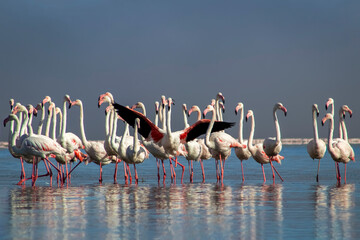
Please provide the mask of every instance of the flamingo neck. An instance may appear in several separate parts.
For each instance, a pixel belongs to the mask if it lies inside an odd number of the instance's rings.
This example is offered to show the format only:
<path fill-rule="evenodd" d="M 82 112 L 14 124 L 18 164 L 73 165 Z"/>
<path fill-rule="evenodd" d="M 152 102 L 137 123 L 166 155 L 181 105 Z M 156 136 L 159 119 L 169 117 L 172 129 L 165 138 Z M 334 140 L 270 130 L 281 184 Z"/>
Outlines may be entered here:
<path fill-rule="evenodd" d="M 113 115 L 111 114 L 113 114 L 111 110 L 106 113 L 105 124 L 105 129 L 106 141 L 108 141 L 109 143 L 110 138 L 110 134 L 111 130 L 109 129 L 109 125 L 112 125 L 113 118 L 112 117 Z"/>
<path fill-rule="evenodd" d="M 185 109 L 183 109 L 183 113 L 184 125 L 184 129 L 188 128 L 189 126 L 187 118 Z"/>
<path fill-rule="evenodd" d="M 45 136 L 47 136 L 48 138 L 50 130 L 50 125 L 52 118 L 52 114 L 53 114 L 51 110 L 48 115 L 48 117 L 45 130 Z"/>
<path fill-rule="evenodd" d="M 341 123 L 340 121 L 341 126 L 339 126 L 339 132 L 341 128 L 342 130 L 342 136 L 339 137 L 343 139 L 346 141 L 348 141 L 347 129 L 346 128 L 345 121 L 342 117 Z"/>
<path fill-rule="evenodd" d="M 251 153 L 255 153 L 255 148 L 253 144 L 253 138 L 254 134 L 255 124 L 254 116 L 252 114 L 251 119 L 251 128 L 249 137 L 248 142 L 248 148 Z"/>
<path fill-rule="evenodd" d="M 318 142 L 318 131 L 316 111 L 314 109 L 313 114 L 313 126 L 314 138 L 315 142 Z"/>
<path fill-rule="evenodd" d="M 21 136 L 25 134 L 26 132 L 28 121 L 28 112 L 26 111 L 22 113 L 24 114 L 22 115 L 24 115 L 20 131 L 20 135 L 18 136 Z"/>
<path fill-rule="evenodd" d="M 171 110 L 172 108 L 169 104 L 169 108 L 167 112 L 166 128 L 167 134 L 169 136 L 171 136 Z"/>
<path fill-rule="evenodd" d="M 125 123 L 125 129 L 122 137 L 120 143 L 120 157 L 123 157 L 123 159 L 125 155 L 126 157 L 126 151 L 125 138 L 127 137 L 129 130 L 129 124 L 127 123 Z"/>
<path fill-rule="evenodd" d="M 243 123 L 244 111 L 242 107 L 241 110 L 239 124 L 239 141 L 242 145 L 243 141 Z"/>
<path fill-rule="evenodd" d="M 276 143 L 279 144 L 281 140 L 281 136 L 280 127 L 278 121 L 277 115 L 276 113 L 276 109 L 274 109 L 273 113 L 273 117 L 275 125 L 276 131 Z"/>
<path fill-rule="evenodd" d="M 62 137 L 64 136 L 66 132 L 67 116 L 66 102 L 68 101 L 64 100 L 63 103 L 63 115 L 62 124 L 61 122 L 62 127 L 61 131 L 60 138 L 64 138 Z"/>
<path fill-rule="evenodd" d="M 41 135 L 42 131 L 42 127 L 44 122 L 45 116 L 45 114 L 44 107 L 41 108 L 42 113 L 41 114 L 41 118 L 39 122 L 37 133 L 39 135 Z"/>
<path fill-rule="evenodd" d="M 333 152 L 334 150 L 332 143 L 333 139 L 333 135 L 334 125 L 333 117 L 328 120 L 330 120 L 329 127 L 328 145 L 329 151 Z"/>
<path fill-rule="evenodd" d="M 211 110 L 213 114 L 207 130 L 206 133 L 205 144 L 210 148 L 214 148 L 215 146 L 215 144 L 214 143 L 210 141 L 210 135 L 215 121 L 216 115 L 215 111 L 213 110 Z"/>
<path fill-rule="evenodd" d="M 32 126 L 33 114 L 31 114 L 29 118 L 27 126 L 28 128 L 29 136 L 33 135 L 33 130 Z"/>
<path fill-rule="evenodd" d="M 52 108 L 53 113 L 52 118 L 52 122 L 53 126 L 52 131 L 52 139 L 55 140 L 56 140 L 56 124 L 57 126 L 56 119 L 56 112 L 55 105 L 53 109 Z"/>
<path fill-rule="evenodd" d="M 84 120 L 83 105 L 81 102 L 79 106 L 80 108 L 80 123 L 81 139 L 83 144 L 86 148 L 88 146 L 88 142 L 86 138 L 84 127 Z"/>
<path fill-rule="evenodd" d="M 110 135 L 111 135 L 110 139 L 111 143 L 111 147 L 116 150 L 116 153 L 118 149 L 118 145 L 116 148 L 115 144 L 115 140 L 117 129 L 117 115 L 115 111 L 116 110 L 111 110 L 112 112 L 113 123 L 112 132 Z"/>
<path fill-rule="evenodd" d="M 135 157 L 137 153 L 140 149 L 140 146 L 138 138 L 138 125 L 139 124 L 135 123 L 134 130 L 134 135 L 133 150 L 134 157 Z"/>
<path fill-rule="evenodd" d="M 14 122 L 15 120 L 16 124 L 15 130 L 11 136 L 11 148 L 14 153 L 19 155 L 21 154 L 21 150 L 20 149 L 16 147 L 16 139 L 19 133 L 20 129 L 20 124 L 19 120 L 17 116 L 15 116 Z M 10 136 L 9 137 L 10 139 Z"/>
<path fill-rule="evenodd" d="M 220 109 L 219 102 L 220 100 L 217 96 L 215 104 L 216 118 L 215 120 L 221 121 L 220 113 Z"/>

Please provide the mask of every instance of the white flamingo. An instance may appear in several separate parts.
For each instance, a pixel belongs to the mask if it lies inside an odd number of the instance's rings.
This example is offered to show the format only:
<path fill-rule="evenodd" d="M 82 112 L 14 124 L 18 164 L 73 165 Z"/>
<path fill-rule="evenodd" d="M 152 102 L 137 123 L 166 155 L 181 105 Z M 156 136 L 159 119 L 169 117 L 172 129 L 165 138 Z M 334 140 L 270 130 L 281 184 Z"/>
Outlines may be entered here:
<path fill-rule="evenodd" d="M 235 148 L 235 153 L 237 157 L 241 162 L 242 179 L 243 183 L 245 180 L 244 175 L 243 164 L 243 160 L 246 160 L 250 158 L 251 154 L 247 146 L 248 141 L 243 139 L 243 126 L 244 112 L 244 108 L 243 103 L 239 102 L 236 107 L 235 110 L 235 114 L 237 114 L 240 109 L 239 131 L 239 136 L 238 140 L 240 144 L 246 145 L 246 147 L 244 148 Z"/>
<path fill-rule="evenodd" d="M 281 137 L 281 133 L 276 112 L 278 110 L 282 110 L 284 113 L 286 117 L 287 113 L 287 110 L 283 105 L 282 103 L 276 103 L 273 108 L 273 119 L 275 124 L 276 132 L 276 137 L 269 137 L 265 139 L 263 143 L 263 147 L 265 152 L 270 158 L 272 161 L 272 157 L 274 157 L 278 155 L 281 151 L 282 147 Z M 278 159 L 280 158 L 275 158 Z"/>
<path fill-rule="evenodd" d="M 317 117 L 319 116 L 319 112 L 318 105 L 313 103 L 312 107 L 313 127 L 314 138 L 310 140 L 310 141 L 307 145 L 307 151 L 311 158 L 314 159 L 319 159 L 316 180 L 318 183 L 319 179 L 319 175 L 320 161 L 323 157 L 326 151 L 326 146 L 325 142 L 321 139 L 319 139 L 318 134 Z"/>
<path fill-rule="evenodd" d="M 84 125 L 84 120 L 83 105 L 81 100 L 77 98 L 77 100 L 71 102 L 71 106 L 75 106 L 76 105 L 80 107 L 80 124 L 81 138 L 84 148 L 84 149 L 88 156 L 90 162 L 94 162 L 100 166 L 100 173 L 99 182 L 101 183 L 103 179 L 102 178 L 102 166 L 105 165 L 109 164 L 114 160 L 113 158 L 108 156 L 105 150 L 104 145 L 102 142 L 98 141 L 88 141 L 85 134 Z"/>
<path fill-rule="evenodd" d="M 329 113 L 328 112 L 322 120 L 322 124 L 324 125 L 327 120 L 330 120 L 329 126 L 328 147 L 330 154 L 334 161 L 338 163 L 341 162 L 345 164 L 345 173 L 344 180 L 346 184 L 346 166 L 347 164 L 350 160 L 355 161 L 355 155 L 353 149 L 348 142 L 343 139 L 339 138 L 337 138 L 333 139 L 334 123 L 333 115 Z M 340 183 L 341 178 L 339 169 L 338 171 L 337 169 L 337 178 Z"/>
<path fill-rule="evenodd" d="M 228 134 L 224 132 L 215 132 L 211 133 L 215 122 L 216 114 L 214 107 L 209 104 L 203 113 L 204 118 L 208 112 L 213 112 L 212 118 L 206 132 L 205 143 L 209 149 L 212 156 L 216 161 L 220 160 L 220 171 L 222 172 L 219 174 L 218 168 L 218 164 L 216 164 L 217 174 L 217 179 L 220 180 L 220 175 L 221 174 L 221 180 L 223 180 L 223 165 L 225 164 L 225 160 L 230 156 L 231 152 L 231 148 L 240 147 L 244 148 L 245 146 L 237 141 L 233 137 Z"/>
<path fill-rule="evenodd" d="M 260 143 L 253 145 L 253 139 L 255 128 L 255 122 L 254 115 L 252 110 L 248 110 L 248 112 L 246 116 L 246 122 L 251 116 L 251 129 L 248 141 L 248 148 L 252 156 L 255 161 L 261 164 L 264 182 L 266 182 L 266 179 L 263 164 L 271 163 L 270 164 L 272 169 L 273 177 L 273 181 L 275 181 L 275 178 L 274 169 L 281 179 L 282 179 L 278 172 L 277 172 L 270 159 L 267 155 L 263 149 L 263 145 Z M 278 155 L 273 158 L 282 158 Z"/>
<path fill-rule="evenodd" d="M 347 128 L 346 130 L 345 119 L 345 113 L 348 112 L 351 119 L 352 115 L 352 111 L 347 105 L 343 105 L 339 110 L 339 138 L 341 138 L 347 141 L 348 141 Z"/>

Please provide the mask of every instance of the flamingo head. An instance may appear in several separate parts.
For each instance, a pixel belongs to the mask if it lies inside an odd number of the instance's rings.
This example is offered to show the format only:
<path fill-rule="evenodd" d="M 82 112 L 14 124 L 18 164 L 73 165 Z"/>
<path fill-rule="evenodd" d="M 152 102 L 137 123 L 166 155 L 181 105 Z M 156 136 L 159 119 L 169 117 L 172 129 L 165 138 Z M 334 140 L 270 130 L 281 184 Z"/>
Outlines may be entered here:
<path fill-rule="evenodd" d="M 252 110 L 248 110 L 246 117 L 245 121 L 246 120 L 247 122 L 249 118 L 253 116 L 253 111 Z"/>
<path fill-rule="evenodd" d="M 157 101 L 155 101 L 155 111 L 157 115 L 159 112 L 159 102 Z"/>
<path fill-rule="evenodd" d="M 165 107 L 168 103 L 165 96 L 163 94 L 161 97 L 161 102 L 163 107 Z"/>
<path fill-rule="evenodd" d="M 11 112 L 14 106 L 14 99 L 10 99 L 9 101 L 10 107 Z"/>
<path fill-rule="evenodd" d="M 216 97 L 216 101 L 217 100 L 221 99 L 224 104 L 225 104 L 225 98 L 221 92 L 219 92 Z"/>
<path fill-rule="evenodd" d="M 242 109 L 243 109 L 243 103 L 239 102 L 236 107 L 235 109 L 235 113 L 237 116 L 238 111 Z"/>
<path fill-rule="evenodd" d="M 172 105 L 175 105 L 175 102 L 170 96 L 167 101 L 168 103 L 168 109 L 169 111 Z"/>
<path fill-rule="evenodd" d="M 188 112 L 188 116 L 190 116 L 192 112 L 196 111 L 201 112 L 200 108 L 197 106 L 195 105 L 194 104 Z"/>
<path fill-rule="evenodd" d="M 62 115 L 61 109 L 58 107 L 57 108 L 56 106 L 55 111 L 56 116 L 58 114 Z"/>
<path fill-rule="evenodd" d="M 181 105 L 183 106 L 182 107 L 183 111 L 185 111 L 185 113 L 188 113 L 187 106 L 185 103 Z"/>
<path fill-rule="evenodd" d="M 101 105 L 105 102 L 109 103 L 109 105 L 112 104 L 111 96 L 110 98 L 108 95 L 104 94 L 102 95 L 100 95 L 98 101 L 98 107 L 99 109 Z"/>
<path fill-rule="evenodd" d="M 42 102 L 42 106 L 44 106 L 45 103 L 50 102 L 51 102 L 51 97 L 50 96 L 46 96 L 43 100 Z"/>
<path fill-rule="evenodd" d="M 213 106 L 212 105 L 208 105 L 203 112 L 203 117 L 204 119 L 206 115 L 209 111 L 213 111 L 214 112 L 215 111 Z"/>
<path fill-rule="evenodd" d="M 328 113 L 323 117 L 322 122 L 323 127 L 325 123 L 325 122 L 330 119 L 333 119 L 333 115 L 330 113 Z"/>
<path fill-rule="evenodd" d="M 215 106 L 216 101 L 217 100 L 213 99 L 212 98 L 211 103 L 210 105 Z"/>
<path fill-rule="evenodd" d="M 12 111 L 12 114 L 17 114 L 19 112 L 26 112 L 24 113 L 28 114 L 28 112 L 27 108 L 19 103 L 16 103 L 16 104 Z"/>
<path fill-rule="evenodd" d="M 69 108 L 75 105 L 80 106 L 82 105 L 82 101 L 79 99 L 74 100 L 76 101 L 72 101 L 69 107 Z"/>
<path fill-rule="evenodd" d="M 312 107 L 312 112 L 316 112 L 318 118 L 319 115 L 319 111 L 318 106 L 317 104 L 313 104 Z"/>
<path fill-rule="evenodd" d="M 51 111 L 54 107 L 55 109 L 55 104 L 52 102 L 50 102 L 50 104 L 48 108 L 48 113 L 49 115 Z"/>
<path fill-rule="evenodd" d="M 37 116 L 37 110 L 32 106 L 34 105 L 28 104 L 26 107 L 28 111 L 28 115 L 30 118 L 31 113 L 32 114 L 35 116 Z"/>
<path fill-rule="evenodd" d="M 283 111 L 285 116 L 287 115 L 287 110 L 283 105 L 283 104 L 279 102 L 275 104 L 274 107 L 273 111 L 275 112 L 275 111 L 279 109 Z"/>
<path fill-rule="evenodd" d="M 221 102 L 219 103 L 221 110 L 222 108 L 222 112 L 225 113 L 225 106 L 223 102 Z"/>
<path fill-rule="evenodd" d="M 328 98 L 328 99 L 325 105 L 325 109 L 327 110 L 328 109 L 329 105 L 334 104 L 334 102 L 333 98 Z"/>
<path fill-rule="evenodd" d="M 38 103 L 35 108 L 38 112 L 39 111 L 43 109 L 42 106 L 42 104 L 40 103 Z"/>
<path fill-rule="evenodd" d="M 352 115 L 352 110 L 346 105 L 344 105 L 342 106 L 340 111 L 342 112 L 343 118 L 345 118 L 345 113 L 348 112 L 351 119 Z"/>

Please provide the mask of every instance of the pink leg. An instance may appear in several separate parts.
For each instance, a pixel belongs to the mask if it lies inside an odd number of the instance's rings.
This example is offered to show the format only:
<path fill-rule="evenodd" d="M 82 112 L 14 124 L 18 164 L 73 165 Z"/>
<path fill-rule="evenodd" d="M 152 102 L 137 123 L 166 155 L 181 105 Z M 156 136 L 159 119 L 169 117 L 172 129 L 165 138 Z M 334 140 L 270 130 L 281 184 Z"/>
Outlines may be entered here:
<path fill-rule="evenodd" d="M 242 177 L 242 181 L 244 182 L 245 181 L 244 174 L 243 166 L 243 162 L 241 159 L 241 163 Z"/>
<path fill-rule="evenodd" d="M 25 172 L 24 168 L 23 159 L 24 158 L 20 157 L 21 165 L 21 173 L 20 180 L 27 178 L 25 176 Z"/>
<path fill-rule="evenodd" d="M 134 165 L 135 179 L 135 183 L 138 184 L 138 176 L 136 168 L 136 166 L 137 165 L 133 164 Z"/>
<path fill-rule="evenodd" d="M 275 176 L 273 164 L 272 165 L 272 160 L 270 160 L 271 169 L 272 171 L 273 181 L 275 184 Z"/>
<path fill-rule="evenodd" d="M 344 169 L 345 167 L 344 178 L 344 182 L 346 185 L 346 168 L 347 164 L 345 162 L 344 166 L 345 165 Z"/>
<path fill-rule="evenodd" d="M 126 166 L 126 164 L 123 160 L 124 172 L 124 176 L 126 185 L 128 182 L 128 176 Z"/>
<path fill-rule="evenodd" d="M 191 159 L 191 181 L 193 181 L 193 162 Z"/>
<path fill-rule="evenodd" d="M 101 184 L 103 179 L 102 178 L 102 165 L 100 161 L 100 174 L 99 181 Z"/>
<path fill-rule="evenodd" d="M 339 165 L 336 161 L 335 163 L 336 173 L 338 182 L 342 181 L 341 180 L 341 177 L 339 167 Z"/>
<path fill-rule="evenodd" d="M 219 168 L 218 164 L 218 160 L 215 159 L 216 173 L 217 181 L 219 181 L 220 180 L 219 175 L 219 171 L 218 166 Z"/>
<path fill-rule="evenodd" d="M 261 164 L 263 175 L 264 182 L 265 184 L 266 180 L 264 169 L 262 162 Z"/>
<path fill-rule="evenodd" d="M 170 164 L 171 176 L 171 180 L 176 182 L 176 175 L 173 165 L 171 161 L 173 159 L 169 158 Z"/>
<path fill-rule="evenodd" d="M 220 169 L 221 177 L 221 181 L 223 181 L 223 166 L 221 156 L 220 154 L 220 161 L 219 159 L 220 163 Z"/>
<path fill-rule="evenodd" d="M 200 159 L 200 162 L 202 170 L 203 182 L 204 184 L 205 180 L 205 175 L 204 170 L 203 161 L 204 160 Z"/>
<path fill-rule="evenodd" d="M 279 173 L 275 167 L 274 165 L 273 167 L 274 171 L 275 171 L 281 180 L 282 181 L 284 181 L 282 177 L 281 177 Z"/>
<path fill-rule="evenodd" d="M 181 183 L 183 183 L 183 179 L 185 170 L 185 166 L 181 164 L 178 162 L 177 163 L 178 165 L 182 167 L 182 172 Z M 178 160 L 174 160 L 170 158 L 172 161 L 176 161 Z M 174 172 L 175 174 L 175 169 Z M 176 175 L 175 176 L 176 178 Z"/>
<path fill-rule="evenodd" d="M 127 162 L 126 166 L 127 164 L 127 169 L 129 178 L 129 182 L 131 185 L 132 181 L 132 178 L 130 168 Z"/>
<path fill-rule="evenodd" d="M 163 179 L 165 182 L 166 174 L 166 169 L 165 171 L 164 161 L 162 160 L 161 159 L 163 171 Z"/>
<path fill-rule="evenodd" d="M 74 166 L 76 167 L 71 168 L 70 172 L 69 172 L 68 176 L 70 179 L 71 174 L 78 166 L 78 165 L 82 163 L 80 160 L 77 164 L 77 165 Z"/>
<path fill-rule="evenodd" d="M 190 181 L 191 183 L 192 181 L 191 170 L 191 166 L 190 161 L 192 160 L 188 160 L 189 171 Z"/>
<path fill-rule="evenodd" d="M 117 175 L 118 165 L 119 159 L 116 159 L 115 167 L 114 174 L 114 183 L 117 183 Z"/>

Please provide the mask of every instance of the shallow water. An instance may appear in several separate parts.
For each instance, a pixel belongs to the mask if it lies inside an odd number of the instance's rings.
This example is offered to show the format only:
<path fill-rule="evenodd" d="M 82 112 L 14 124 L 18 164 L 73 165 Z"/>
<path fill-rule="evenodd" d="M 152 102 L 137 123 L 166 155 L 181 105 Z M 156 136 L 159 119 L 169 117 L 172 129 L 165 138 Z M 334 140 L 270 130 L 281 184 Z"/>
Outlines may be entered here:
<path fill-rule="evenodd" d="M 360 235 L 360 193 L 356 190 L 360 185 L 359 162 L 349 162 L 347 172 L 347 183 L 336 184 L 334 163 L 327 152 L 321 163 L 319 184 L 315 180 L 317 161 L 308 158 L 305 146 L 284 146 L 282 153 L 285 157 L 281 165 L 274 164 L 285 181 L 281 182 L 277 176 L 274 185 L 269 164 L 265 168 L 267 182 L 263 184 L 261 168 L 253 159 L 244 162 L 245 176 L 246 180 L 242 184 L 240 165 L 234 154 L 226 161 L 224 183 L 216 183 L 214 160 L 205 161 L 206 183 L 201 183 L 202 179 L 199 162 L 194 164 L 194 183 L 189 183 L 189 174 L 186 160 L 180 158 L 180 162 L 186 165 L 184 183 L 180 184 L 181 168 L 177 167 L 177 182 L 172 184 L 170 178 L 169 163 L 165 164 L 168 174 L 165 182 L 158 183 L 155 159 L 151 158 L 137 167 L 140 179 L 139 184 L 124 184 L 122 165 L 119 165 L 118 185 L 113 183 L 114 165 L 106 165 L 103 170 L 103 185 L 98 184 L 99 167 L 94 164 L 82 165 L 72 174 L 72 183 L 58 188 L 55 177 L 51 188 L 48 178 L 40 178 L 32 188 L 30 182 L 22 186 L 15 185 L 20 178 L 20 161 L 12 158 L 7 150 L 0 150 L 0 200 L 1 204 L 0 217 L 1 239 L 26 239 L 41 238 L 72 239 L 76 238 L 87 239 L 174 239 L 217 239 L 221 238 L 240 239 L 359 239 Z M 353 145 L 356 156 L 360 156 L 359 145 Z M 31 165 L 25 165 L 27 175 L 31 175 Z M 44 166 L 40 164 L 39 171 L 44 173 Z M 345 165 L 341 164 L 340 168 L 343 175 Z"/>

